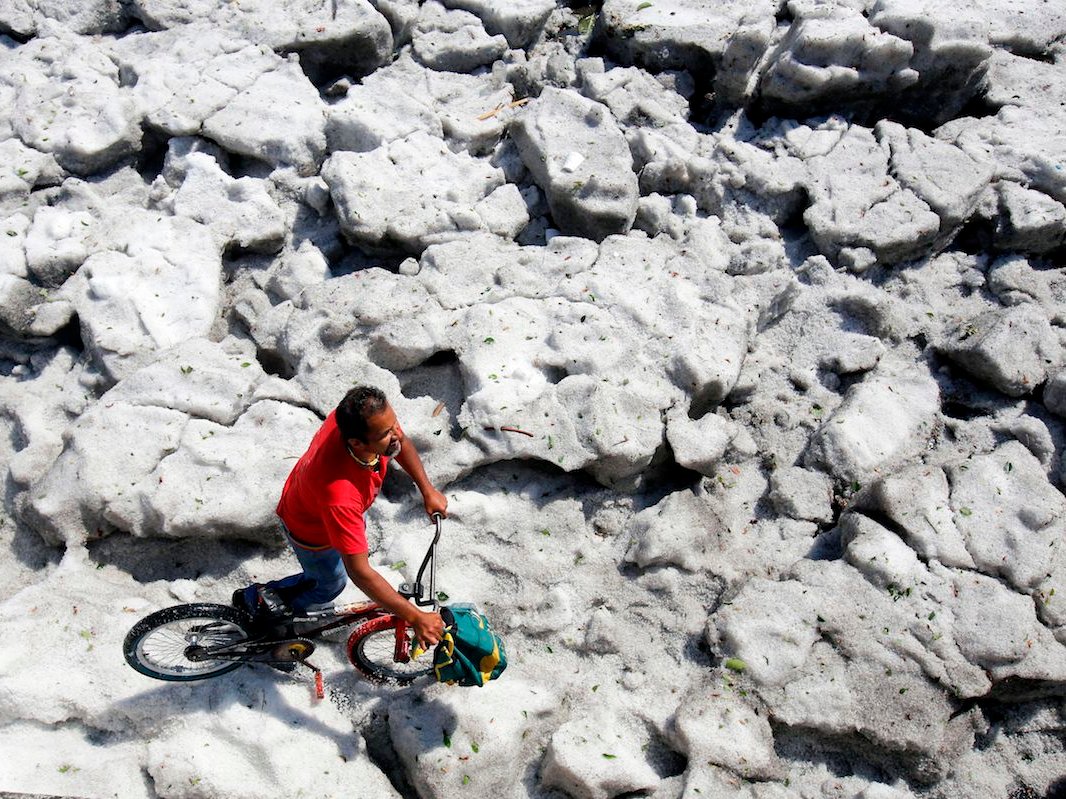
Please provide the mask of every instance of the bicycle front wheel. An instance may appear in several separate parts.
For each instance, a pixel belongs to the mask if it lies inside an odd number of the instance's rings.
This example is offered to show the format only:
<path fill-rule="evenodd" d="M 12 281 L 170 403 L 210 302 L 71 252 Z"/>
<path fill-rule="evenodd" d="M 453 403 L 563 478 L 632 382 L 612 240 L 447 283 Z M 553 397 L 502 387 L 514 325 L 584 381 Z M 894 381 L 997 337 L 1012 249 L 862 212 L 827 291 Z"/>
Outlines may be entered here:
<path fill-rule="evenodd" d="M 154 679 L 170 681 L 190 681 L 210 678 L 227 673 L 239 667 L 243 661 L 234 655 L 224 656 L 220 650 L 234 646 L 250 639 L 251 618 L 241 610 L 225 605 L 202 603 L 169 607 L 151 614 L 137 623 L 126 636 L 123 649 L 126 661 L 138 672 Z M 212 657 L 211 652 L 218 652 L 219 657 Z"/>
<path fill-rule="evenodd" d="M 431 654 L 427 653 L 417 660 L 410 657 L 416 644 L 412 628 L 403 620 L 393 615 L 389 615 L 370 620 L 354 630 L 348 640 L 348 655 L 352 664 L 370 679 L 379 682 L 391 682 L 407 684 L 419 678 L 430 674 L 433 670 Z"/>

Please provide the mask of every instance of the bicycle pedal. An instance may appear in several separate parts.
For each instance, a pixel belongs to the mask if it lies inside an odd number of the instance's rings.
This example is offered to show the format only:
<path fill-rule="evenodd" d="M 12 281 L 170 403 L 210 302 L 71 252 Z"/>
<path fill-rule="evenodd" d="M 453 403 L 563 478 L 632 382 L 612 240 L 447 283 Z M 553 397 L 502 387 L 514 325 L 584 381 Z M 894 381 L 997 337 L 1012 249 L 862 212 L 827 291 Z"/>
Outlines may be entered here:
<path fill-rule="evenodd" d="M 307 661 L 302 661 L 305 665 L 313 671 L 314 679 L 315 694 L 317 699 L 321 700 L 325 698 L 324 678 L 321 669 L 320 669 Z"/>

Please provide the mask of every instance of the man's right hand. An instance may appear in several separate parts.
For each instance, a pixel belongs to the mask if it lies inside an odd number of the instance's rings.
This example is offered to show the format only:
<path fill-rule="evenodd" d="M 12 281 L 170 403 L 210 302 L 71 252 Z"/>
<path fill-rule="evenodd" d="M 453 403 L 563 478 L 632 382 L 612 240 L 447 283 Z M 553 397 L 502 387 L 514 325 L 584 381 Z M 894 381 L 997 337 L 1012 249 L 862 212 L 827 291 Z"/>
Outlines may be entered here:
<path fill-rule="evenodd" d="M 418 616 L 412 623 L 416 637 L 424 649 L 428 650 L 439 642 L 444 632 L 444 622 L 439 613 L 419 612 Z"/>
<path fill-rule="evenodd" d="M 425 650 L 439 643 L 444 631 L 444 621 L 438 613 L 423 612 L 399 595 L 393 587 L 371 567 L 366 553 L 359 554 L 342 554 L 341 557 L 346 569 L 354 584 L 370 598 L 387 610 L 405 619 L 413 628 L 415 635 Z"/>
<path fill-rule="evenodd" d="M 423 495 L 425 511 L 432 521 L 435 521 L 434 516 L 439 515 L 443 518 L 447 518 L 447 508 L 448 504 L 447 499 L 443 493 L 430 486 Z"/>

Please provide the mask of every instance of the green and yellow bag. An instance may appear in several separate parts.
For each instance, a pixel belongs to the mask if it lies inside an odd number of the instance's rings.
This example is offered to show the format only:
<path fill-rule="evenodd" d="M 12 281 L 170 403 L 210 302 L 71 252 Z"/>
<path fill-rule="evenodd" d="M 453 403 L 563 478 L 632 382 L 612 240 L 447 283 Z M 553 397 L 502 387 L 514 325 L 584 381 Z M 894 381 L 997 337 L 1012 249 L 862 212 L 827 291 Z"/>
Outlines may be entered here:
<path fill-rule="evenodd" d="M 465 686 L 483 686 L 486 682 L 498 678 L 508 664 L 503 642 L 492 630 L 487 619 L 470 606 L 454 605 L 441 607 L 440 612 L 445 624 L 445 633 L 434 652 L 434 673 L 438 681 Z"/>

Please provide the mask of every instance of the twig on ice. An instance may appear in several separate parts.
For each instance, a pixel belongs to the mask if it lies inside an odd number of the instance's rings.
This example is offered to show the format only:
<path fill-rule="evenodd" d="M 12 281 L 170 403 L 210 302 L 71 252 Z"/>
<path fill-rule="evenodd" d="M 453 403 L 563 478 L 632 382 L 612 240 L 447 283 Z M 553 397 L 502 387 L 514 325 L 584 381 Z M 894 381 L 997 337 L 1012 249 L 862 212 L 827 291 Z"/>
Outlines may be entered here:
<path fill-rule="evenodd" d="M 485 426 L 484 429 L 490 431 L 498 430 L 502 432 L 509 432 L 524 435 L 530 437 L 534 437 L 533 433 L 511 426 L 502 426 L 498 428 L 490 426 Z"/>
<path fill-rule="evenodd" d="M 495 116 L 502 110 L 519 107 L 529 102 L 529 98 L 523 98 L 506 104 L 502 103 L 498 105 L 492 110 L 478 116 L 476 120 L 483 121 Z"/>

